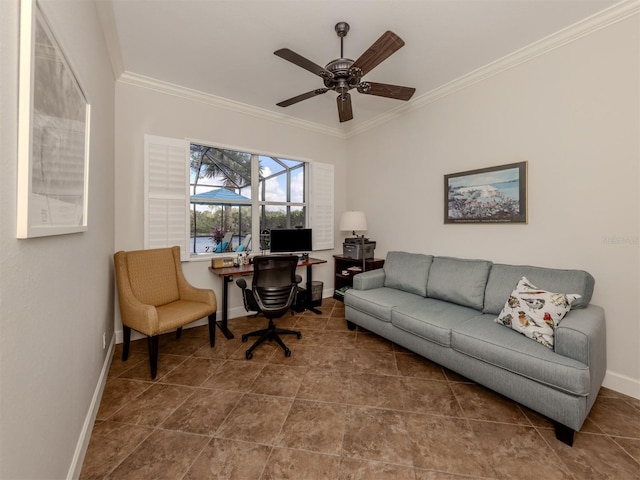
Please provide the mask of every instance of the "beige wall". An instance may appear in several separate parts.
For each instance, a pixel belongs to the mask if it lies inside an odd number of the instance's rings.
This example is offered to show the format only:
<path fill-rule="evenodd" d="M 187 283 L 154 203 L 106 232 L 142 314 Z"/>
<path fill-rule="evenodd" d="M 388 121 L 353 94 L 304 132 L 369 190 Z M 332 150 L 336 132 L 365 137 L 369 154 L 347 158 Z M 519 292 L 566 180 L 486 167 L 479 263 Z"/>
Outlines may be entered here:
<path fill-rule="evenodd" d="M 178 138 L 188 138 L 260 153 L 276 154 L 284 157 L 335 164 L 335 211 L 338 216 L 345 207 L 346 144 L 343 138 L 316 132 L 226 109 L 212 102 L 200 101 L 178 96 L 119 81 L 116 87 L 116 249 L 126 250 L 143 248 L 143 159 L 144 135 L 149 134 Z M 222 281 L 208 270 L 210 260 L 185 263 L 183 268 L 188 279 L 196 286 L 214 289 L 217 295 L 220 315 L 222 300 Z M 333 251 L 320 251 L 312 254 L 316 257 L 327 259 L 329 263 L 313 267 L 313 279 L 323 281 L 326 290 L 333 286 Z M 232 284 L 230 288 L 230 318 L 245 314 L 239 288 Z M 116 329 L 120 340 L 121 326 L 118 309 L 116 308 Z M 341 247 L 342 232 L 338 231 L 336 222 L 336 245 Z"/>
<path fill-rule="evenodd" d="M 15 239 L 19 0 L 0 0 L 0 160 L 2 167 L 0 187 L 0 478 L 61 478 L 74 473 L 92 405 L 107 352 L 102 346 L 103 333 L 109 342 L 114 332 L 114 300 L 112 254 L 117 249 L 142 248 L 142 154 L 144 133 L 182 138 L 187 136 L 237 147 L 336 164 L 336 220 L 344 209 L 363 209 L 368 213 L 369 236 L 378 242 L 377 257 L 393 249 L 565 268 L 584 268 L 596 277 L 594 301 L 607 311 L 609 369 L 605 384 L 640 398 L 639 261 L 639 87 L 638 16 L 613 25 L 491 78 L 409 112 L 387 124 L 346 140 L 223 108 L 121 83 L 115 88 L 94 4 L 84 1 L 44 1 L 44 7 L 89 96 L 92 106 L 89 229 L 86 233 L 27 240 Z M 529 224 L 525 226 L 491 225 L 443 225 L 443 174 L 523 160 L 529 161 Z M 194 262 L 184 266 L 192 283 L 213 288 L 221 298 L 221 282 L 209 274 L 206 263 Z M 327 289 L 332 284 L 331 263 L 315 270 Z M 237 289 L 232 288 L 233 314 L 242 312 Z M 336 246 L 339 252 L 343 233 L 336 230 Z M 318 254 L 331 261 L 331 251 Z"/>
<path fill-rule="evenodd" d="M 102 344 L 103 333 L 109 343 L 113 336 L 113 281 L 111 256 L 114 242 L 113 174 L 114 126 L 114 81 L 94 4 L 89 2 L 43 2 L 43 9 L 47 14 L 53 29 L 76 71 L 92 105 L 88 232 L 23 240 L 16 240 L 16 194 L 19 0 L 0 0 L 0 42 L 1 56 L 0 81 L 0 216 L 0 304 L 0 479 L 34 478 L 64 478 L 73 473 L 82 452 L 76 452 L 90 419 L 91 404 L 108 351 Z"/>
<path fill-rule="evenodd" d="M 604 384 L 640 399 L 639 216 L 640 51 L 639 19 L 636 15 L 410 112 L 394 121 L 350 139 L 349 150 L 347 206 L 368 212 L 370 237 L 377 240 L 377 257 L 392 249 L 561 268 L 577 268 L 589 271 L 597 279 L 593 302 L 605 307 L 607 318 L 608 372 Z M 443 225 L 443 178 L 445 174 L 527 160 L 528 164 L 529 225 Z"/>

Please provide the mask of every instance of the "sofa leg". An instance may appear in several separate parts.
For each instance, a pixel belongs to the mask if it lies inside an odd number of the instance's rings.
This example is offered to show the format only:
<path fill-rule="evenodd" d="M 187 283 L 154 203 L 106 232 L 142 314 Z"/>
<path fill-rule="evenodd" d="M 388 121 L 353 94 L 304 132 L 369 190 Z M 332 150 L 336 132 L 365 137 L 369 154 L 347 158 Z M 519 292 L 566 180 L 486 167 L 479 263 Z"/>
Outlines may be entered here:
<path fill-rule="evenodd" d="M 131 336 L 131 328 L 123 325 L 123 344 L 122 361 L 127 361 L 129 353 Z"/>
<path fill-rule="evenodd" d="M 208 316 L 209 333 L 210 345 L 210 347 L 214 348 L 215 344 L 215 340 L 216 320 L 216 312 L 215 312 Z"/>
<path fill-rule="evenodd" d="M 356 324 L 347 320 L 346 322 L 347 324 L 347 328 L 350 330 L 355 330 L 356 328 Z"/>
<path fill-rule="evenodd" d="M 554 422 L 556 438 L 560 441 L 568 445 L 569 446 L 573 446 L 574 437 L 575 431 L 572 429 L 566 426 L 556 422 Z"/>
<path fill-rule="evenodd" d="M 155 379 L 157 375 L 158 356 L 159 346 L 159 337 L 160 336 L 156 335 L 151 337 L 147 337 L 149 356 L 150 365 L 151 379 Z"/>
<path fill-rule="evenodd" d="M 178 327 L 176 333 L 176 338 L 178 341 L 181 337 L 183 329 L 183 327 Z"/>

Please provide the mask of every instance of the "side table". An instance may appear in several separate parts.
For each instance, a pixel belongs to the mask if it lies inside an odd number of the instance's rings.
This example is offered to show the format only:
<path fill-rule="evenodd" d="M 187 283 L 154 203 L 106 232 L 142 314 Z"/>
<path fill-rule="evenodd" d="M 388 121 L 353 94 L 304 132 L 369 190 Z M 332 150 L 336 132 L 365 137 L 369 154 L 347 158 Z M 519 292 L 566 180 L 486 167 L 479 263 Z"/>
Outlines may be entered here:
<path fill-rule="evenodd" d="M 346 257 L 339 255 L 334 255 L 334 272 L 335 276 L 334 285 L 334 293 L 333 298 L 343 301 L 344 291 L 353 286 L 353 276 L 362 271 L 362 259 L 355 259 Z M 365 260 L 365 271 L 378 269 L 383 267 L 385 260 L 381 259 L 370 258 Z M 359 271 L 355 271 L 354 268 L 359 268 Z M 343 271 L 347 272 L 345 275 Z"/>

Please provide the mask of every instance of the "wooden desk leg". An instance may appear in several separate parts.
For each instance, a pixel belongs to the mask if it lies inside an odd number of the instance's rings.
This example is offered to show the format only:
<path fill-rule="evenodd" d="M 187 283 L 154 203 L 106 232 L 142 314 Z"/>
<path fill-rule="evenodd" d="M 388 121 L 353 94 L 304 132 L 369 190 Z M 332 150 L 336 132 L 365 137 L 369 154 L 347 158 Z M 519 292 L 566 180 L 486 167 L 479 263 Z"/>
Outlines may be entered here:
<path fill-rule="evenodd" d="M 307 267 L 307 287 L 306 304 L 305 306 L 307 310 L 311 311 L 316 314 L 321 314 L 322 312 L 314 307 L 313 307 L 311 298 L 312 294 L 312 265 L 308 263 Z"/>
<path fill-rule="evenodd" d="M 217 326 L 219 327 L 224 336 L 228 339 L 233 339 L 234 337 L 233 333 L 229 330 L 227 326 L 228 316 L 228 287 L 229 283 L 233 280 L 232 276 L 223 276 L 223 295 L 222 316 L 222 320 L 216 321 Z"/>

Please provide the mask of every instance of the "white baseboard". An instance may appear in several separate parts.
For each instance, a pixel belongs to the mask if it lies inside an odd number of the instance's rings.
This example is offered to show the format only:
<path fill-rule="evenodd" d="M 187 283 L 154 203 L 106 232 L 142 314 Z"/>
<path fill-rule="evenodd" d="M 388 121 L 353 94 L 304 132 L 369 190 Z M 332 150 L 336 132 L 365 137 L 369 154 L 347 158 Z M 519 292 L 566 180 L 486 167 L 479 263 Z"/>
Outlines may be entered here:
<path fill-rule="evenodd" d="M 607 371 L 603 382 L 603 386 L 640 400 L 640 380 L 636 379 L 609 371 Z"/>
<path fill-rule="evenodd" d="M 115 345 L 115 335 L 113 335 L 110 342 L 101 373 L 90 404 L 76 447 L 72 461 L 66 479 L 70 480 L 79 478 L 93 428 L 108 375 Z"/>

